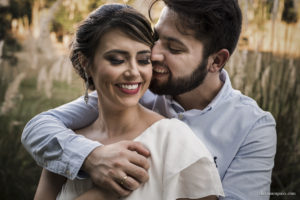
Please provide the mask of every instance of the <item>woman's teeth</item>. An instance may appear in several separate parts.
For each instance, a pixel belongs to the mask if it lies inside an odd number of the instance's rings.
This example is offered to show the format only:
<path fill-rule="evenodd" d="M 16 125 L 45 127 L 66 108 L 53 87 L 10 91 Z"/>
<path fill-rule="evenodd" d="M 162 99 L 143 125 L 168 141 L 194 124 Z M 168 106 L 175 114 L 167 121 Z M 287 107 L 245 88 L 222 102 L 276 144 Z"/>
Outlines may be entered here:
<path fill-rule="evenodd" d="M 138 84 L 119 84 L 120 87 L 123 88 L 131 90 L 137 89 L 138 88 Z"/>

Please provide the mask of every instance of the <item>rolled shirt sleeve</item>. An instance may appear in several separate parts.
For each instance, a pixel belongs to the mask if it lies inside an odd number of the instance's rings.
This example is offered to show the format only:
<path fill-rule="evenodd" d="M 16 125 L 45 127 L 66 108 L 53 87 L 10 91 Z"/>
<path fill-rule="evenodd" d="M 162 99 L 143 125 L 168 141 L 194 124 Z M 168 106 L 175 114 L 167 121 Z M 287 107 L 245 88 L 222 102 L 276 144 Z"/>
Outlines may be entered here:
<path fill-rule="evenodd" d="M 75 134 L 73 130 L 82 128 L 92 123 L 98 117 L 97 102 L 97 96 L 95 91 L 89 96 L 89 104 L 86 105 L 82 98 L 82 97 L 72 102 L 40 114 L 35 117 L 27 123 L 23 131 L 21 140 L 25 148 L 32 156 L 37 163 L 39 165 L 53 172 L 64 176 L 70 179 L 74 179 L 77 175 L 86 157 L 97 147 L 102 145 L 98 142 L 90 140 L 80 135 Z"/>

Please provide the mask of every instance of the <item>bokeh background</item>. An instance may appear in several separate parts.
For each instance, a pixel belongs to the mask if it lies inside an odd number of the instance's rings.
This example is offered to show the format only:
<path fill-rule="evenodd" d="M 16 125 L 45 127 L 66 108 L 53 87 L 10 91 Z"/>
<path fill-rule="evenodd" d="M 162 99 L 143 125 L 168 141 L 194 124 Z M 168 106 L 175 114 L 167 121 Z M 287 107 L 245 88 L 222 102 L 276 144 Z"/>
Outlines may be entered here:
<path fill-rule="evenodd" d="M 41 170 L 21 145 L 20 140 L 22 131 L 27 121 L 40 112 L 53 108 L 81 96 L 84 92 L 84 85 L 80 78 L 74 73 L 68 58 L 68 47 L 77 24 L 92 10 L 105 3 L 119 2 L 131 5 L 146 15 L 151 0 L 116 0 L 112 1 L 96 0 L 0 0 L 0 189 L 0 199 L 32 199 L 36 188 Z M 238 47 L 225 68 L 229 71 L 234 87 L 256 100 L 263 109 L 271 112 L 277 121 L 278 144 L 274 170 L 272 176 L 271 199 L 289 200 L 294 199 L 300 199 L 300 64 L 300 0 L 240 0 L 243 16 L 243 29 Z M 158 17 L 162 4 L 155 6 L 153 13 L 154 18 Z"/>

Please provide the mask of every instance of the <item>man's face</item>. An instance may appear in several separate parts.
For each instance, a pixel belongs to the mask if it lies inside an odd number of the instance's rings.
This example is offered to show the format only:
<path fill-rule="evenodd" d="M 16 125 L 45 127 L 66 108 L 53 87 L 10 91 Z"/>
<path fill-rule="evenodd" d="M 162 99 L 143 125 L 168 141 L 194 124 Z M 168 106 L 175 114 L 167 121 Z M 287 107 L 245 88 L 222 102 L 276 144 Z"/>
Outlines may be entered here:
<path fill-rule="evenodd" d="M 175 96 L 192 90 L 201 84 L 206 76 L 207 72 L 207 58 L 203 58 L 203 44 L 191 34 L 184 34 L 178 31 L 176 21 L 179 21 L 175 12 L 166 7 L 163 10 L 159 20 L 155 27 L 158 38 L 152 50 L 153 75 L 150 87 L 151 91 L 158 94 L 165 94 Z"/>

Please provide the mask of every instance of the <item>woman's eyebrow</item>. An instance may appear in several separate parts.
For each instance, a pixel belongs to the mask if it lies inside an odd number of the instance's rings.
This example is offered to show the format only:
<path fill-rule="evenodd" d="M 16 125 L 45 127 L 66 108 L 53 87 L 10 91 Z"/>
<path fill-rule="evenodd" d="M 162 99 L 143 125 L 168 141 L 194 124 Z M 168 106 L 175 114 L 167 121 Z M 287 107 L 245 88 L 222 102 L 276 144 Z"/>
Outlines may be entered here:
<path fill-rule="evenodd" d="M 126 51 L 117 49 L 112 49 L 114 50 L 110 50 L 104 53 L 104 55 L 111 54 L 111 53 L 115 53 L 124 55 L 128 55 L 130 54 Z"/>
<path fill-rule="evenodd" d="M 151 54 L 151 51 L 149 50 L 143 50 L 141 51 L 140 51 L 136 54 Z"/>

